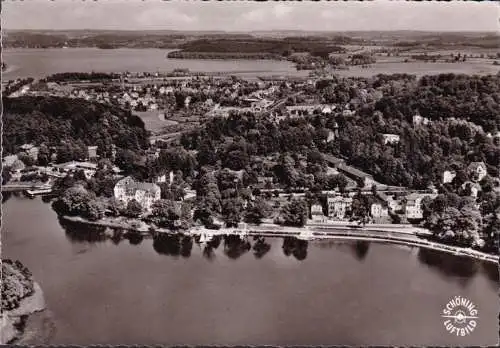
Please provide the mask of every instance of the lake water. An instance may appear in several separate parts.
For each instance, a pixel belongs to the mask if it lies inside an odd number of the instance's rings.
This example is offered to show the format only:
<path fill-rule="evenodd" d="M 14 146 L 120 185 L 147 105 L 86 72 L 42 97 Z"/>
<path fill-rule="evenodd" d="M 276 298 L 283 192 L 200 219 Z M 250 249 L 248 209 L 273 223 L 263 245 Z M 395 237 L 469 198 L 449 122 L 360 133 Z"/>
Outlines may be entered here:
<path fill-rule="evenodd" d="M 304 71 L 296 71 L 294 64 L 287 61 L 259 60 L 206 60 L 184 59 L 170 59 L 165 56 L 172 50 L 152 49 L 113 49 L 109 50 L 93 48 L 81 48 L 65 49 L 56 48 L 52 49 L 6 49 L 2 51 L 3 59 L 8 66 L 8 70 L 3 74 L 3 81 L 23 77 L 29 77 L 40 78 L 54 73 L 71 72 L 121 72 L 125 71 L 138 72 L 168 72 L 178 68 L 187 68 L 191 71 L 198 72 L 227 72 L 242 76 L 279 75 L 307 76 L 308 72 Z"/>
<path fill-rule="evenodd" d="M 495 345 L 498 340 L 498 272 L 495 265 L 426 250 L 384 244 L 334 241 L 302 242 L 293 239 L 267 238 L 259 253 L 248 249 L 249 245 L 234 239 L 221 240 L 220 244 L 204 251 L 196 241 L 171 238 L 155 239 L 104 237 L 90 228 L 75 225 L 62 227 L 50 205 L 39 198 L 34 199 L 12 196 L 3 203 L 2 249 L 4 257 L 18 259 L 30 269 L 43 288 L 56 330 L 49 344 L 217 344 L 238 345 L 242 344 L 307 345 L 333 344 L 342 345 L 441 345 L 446 346 Z M 445 304 L 456 295 L 469 298 L 479 309 L 478 327 L 468 337 L 456 337 L 446 332 L 440 315 Z M 250 238 L 250 246 L 257 243 Z"/>
<path fill-rule="evenodd" d="M 93 48 L 54 48 L 52 49 L 4 49 L 2 53 L 3 59 L 8 66 L 8 70 L 3 73 L 3 80 L 7 81 L 11 79 L 26 77 L 40 78 L 51 74 L 65 72 L 121 72 L 125 71 L 140 72 L 168 72 L 178 68 L 187 68 L 192 71 L 199 72 L 227 72 L 241 77 L 252 78 L 265 75 L 308 76 L 309 71 L 297 71 L 293 63 L 286 61 L 260 60 L 208 60 L 186 59 L 169 59 L 165 56 L 172 50 L 152 49 L 113 49 L 109 50 Z M 500 70 L 500 66 L 493 65 L 491 60 L 472 60 L 462 63 L 420 63 L 386 62 L 386 58 L 380 58 L 380 61 L 369 68 L 363 68 L 359 66 L 352 67 L 348 70 L 339 70 L 336 74 L 349 77 L 354 76 L 368 77 L 378 74 L 407 73 L 419 76 L 443 73 L 460 73 L 484 75 L 489 74 L 497 74 Z"/>

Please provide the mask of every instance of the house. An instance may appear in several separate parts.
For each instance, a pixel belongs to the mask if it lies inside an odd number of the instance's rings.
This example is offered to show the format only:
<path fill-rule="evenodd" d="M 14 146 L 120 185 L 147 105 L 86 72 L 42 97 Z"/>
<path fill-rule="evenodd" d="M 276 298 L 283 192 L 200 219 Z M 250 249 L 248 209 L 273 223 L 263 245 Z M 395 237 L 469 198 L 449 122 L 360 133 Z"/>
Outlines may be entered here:
<path fill-rule="evenodd" d="M 469 189 L 470 191 L 470 196 L 475 198 L 477 197 L 479 192 L 482 191 L 482 188 L 480 184 L 476 182 L 468 181 L 461 186 L 462 189 Z"/>
<path fill-rule="evenodd" d="M 165 183 L 167 181 L 167 177 L 166 174 L 162 174 L 164 175 L 160 175 L 155 178 L 155 182 L 158 183 Z"/>
<path fill-rule="evenodd" d="M 487 174 L 487 170 L 486 166 L 484 162 L 473 162 L 468 166 L 468 170 L 470 178 L 475 181 L 481 181 Z"/>
<path fill-rule="evenodd" d="M 270 176 L 259 176 L 258 175 L 257 180 L 258 185 L 256 185 L 257 187 L 264 188 L 272 188 L 273 183 L 274 181 L 274 177 Z"/>
<path fill-rule="evenodd" d="M 400 200 L 397 199 L 392 196 L 389 196 L 382 192 L 378 191 L 377 190 L 376 196 L 379 200 L 381 202 L 387 206 L 388 210 L 389 213 L 389 211 L 394 212 L 399 211 L 403 208 L 402 207 Z"/>
<path fill-rule="evenodd" d="M 364 187 L 368 187 L 374 185 L 375 181 L 371 175 L 363 172 L 351 166 L 345 165 L 340 165 L 339 167 L 338 165 L 338 170 L 343 174 L 359 183 L 363 184 Z"/>
<path fill-rule="evenodd" d="M 98 146 L 89 146 L 87 147 L 88 151 L 88 158 L 90 161 L 97 160 L 98 158 L 97 152 L 98 148 Z"/>
<path fill-rule="evenodd" d="M 161 191 L 160 187 L 153 183 L 137 182 L 133 178 L 129 176 L 121 180 L 115 185 L 114 190 L 114 196 L 117 200 L 125 203 L 126 204 L 130 201 L 134 199 L 142 206 L 143 210 L 150 212 L 153 203 L 161 198 Z"/>
<path fill-rule="evenodd" d="M 326 218 L 323 212 L 323 209 L 321 205 L 316 203 L 311 205 L 311 218 L 313 221 L 320 222 L 324 222 Z"/>
<path fill-rule="evenodd" d="M 326 106 L 322 106 L 321 112 L 324 114 L 331 114 L 334 109 L 335 111 L 336 106 L 334 104 L 333 106 L 325 105 Z"/>
<path fill-rule="evenodd" d="M 296 105 L 292 106 L 287 106 L 286 108 L 287 114 L 291 117 L 297 117 L 303 115 L 312 115 L 314 111 L 315 110 L 321 108 L 317 105 Z"/>
<path fill-rule="evenodd" d="M 438 195 L 434 194 L 424 194 L 412 193 L 406 197 L 405 213 L 408 220 L 419 220 L 423 219 L 423 214 L 422 201 L 425 197 L 429 197 L 433 199 Z"/>
<path fill-rule="evenodd" d="M 394 144 L 399 142 L 400 140 L 400 136 L 395 134 L 382 134 L 384 144 Z"/>
<path fill-rule="evenodd" d="M 385 202 L 381 201 L 380 202 L 376 202 L 372 203 L 370 209 L 370 213 L 373 218 L 379 218 L 388 217 L 389 213 L 388 212 L 388 206 Z"/>
<path fill-rule="evenodd" d="M 452 170 L 447 170 L 443 172 L 443 178 L 442 180 L 443 184 L 450 183 L 451 183 L 456 176 L 456 172 Z"/>
<path fill-rule="evenodd" d="M 336 220 L 341 220 L 345 218 L 347 213 L 350 209 L 352 204 L 352 197 L 334 196 L 336 197 L 327 197 L 328 212 L 328 216 Z"/>
<path fill-rule="evenodd" d="M 429 123 L 429 119 L 421 116 L 420 114 L 417 114 L 413 116 L 413 125 L 415 126 L 426 125 Z"/>
<path fill-rule="evenodd" d="M 18 160 L 18 156 L 16 155 L 9 155 L 4 157 L 2 163 L 2 167 L 8 166 L 12 166 L 15 161 Z"/>
<path fill-rule="evenodd" d="M 334 167 L 337 168 L 337 167 L 345 165 L 345 160 L 342 159 L 328 154 L 323 154 L 323 157 L 325 160 L 329 165 Z"/>
<path fill-rule="evenodd" d="M 21 146 L 20 147 L 22 153 L 23 151 L 27 155 L 31 157 L 35 160 L 39 159 L 38 158 L 39 148 L 31 144 L 25 144 Z"/>
<path fill-rule="evenodd" d="M 328 132 L 328 136 L 326 142 L 329 143 L 335 140 L 335 133 L 333 131 L 329 130 Z"/>
<path fill-rule="evenodd" d="M 342 116 L 346 117 L 350 117 L 355 115 L 356 112 L 353 110 L 349 110 L 347 109 L 342 111 Z"/>
<path fill-rule="evenodd" d="M 191 96 L 187 96 L 184 101 L 185 107 L 188 108 L 190 104 L 191 100 Z"/>

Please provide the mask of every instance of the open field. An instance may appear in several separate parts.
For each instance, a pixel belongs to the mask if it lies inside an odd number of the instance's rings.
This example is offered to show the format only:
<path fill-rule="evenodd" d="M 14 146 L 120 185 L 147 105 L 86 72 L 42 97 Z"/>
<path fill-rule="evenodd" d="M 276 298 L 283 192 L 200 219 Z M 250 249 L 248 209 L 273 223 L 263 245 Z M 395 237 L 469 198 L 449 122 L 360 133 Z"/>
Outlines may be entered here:
<path fill-rule="evenodd" d="M 162 120 L 159 116 L 163 114 L 163 110 L 157 110 L 153 111 L 142 111 L 144 112 L 136 111 L 132 112 L 143 120 L 146 130 L 147 130 L 155 134 L 162 131 L 164 127 L 172 126 L 173 125 L 177 125 L 178 123 L 177 121 L 167 120 Z"/>
<path fill-rule="evenodd" d="M 414 62 L 378 62 L 367 68 L 359 66 L 353 66 L 348 70 L 341 70 L 334 72 L 340 76 L 353 77 L 368 77 L 380 74 L 389 74 L 402 73 L 411 74 L 419 76 L 447 73 L 479 75 L 494 75 L 500 72 L 500 66 L 493 65 L 491 61 L 484 61 L 477 61 L 450 63 L 438 62 L 434 63 Z"/>

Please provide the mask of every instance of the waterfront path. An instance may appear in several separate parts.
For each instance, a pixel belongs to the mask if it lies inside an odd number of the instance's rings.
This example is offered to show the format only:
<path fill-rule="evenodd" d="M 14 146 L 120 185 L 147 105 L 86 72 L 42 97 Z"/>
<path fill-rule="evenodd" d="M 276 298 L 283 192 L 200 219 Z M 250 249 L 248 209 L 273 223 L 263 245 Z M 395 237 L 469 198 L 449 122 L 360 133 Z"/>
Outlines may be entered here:
<path fill-rule="evenodd" d="M 426 230 L 408 225 L 367 225 L 355 228 L 351 225 L 341 224 L 317 224 L 304 227 L 291 227 L 265 223 L 260 225 L 247 225 L 243 228 L 221 228 L 217 230 L 200 227 L 194 227 L 188 231 L 179 231 L 185 234 L 193 236 L 205 235 L 205 236 L 228 235 L 274 237 L 294 237 L 305 240 L 338 239 L 364 240 L 397 244 L 431 249 L 446 252 L 457 255 L 470 257 L 490 262 L 498 263 L 500 257 L 468 248 L 458 247 L 430 241 L 418 236 L 421 235 L 430 234 L 430 232 L 424 233 Z M 79 217 L 72 217 L 62 216 L 64 220 L 99 226 L 136 231 L 147 237 L 163 233 L 176 233 L 167 229 L 155 228 L 144 223 L 131 222 L 119 221 L 114 222 L 109 220 L 99 221 L 89 221 Z"/>

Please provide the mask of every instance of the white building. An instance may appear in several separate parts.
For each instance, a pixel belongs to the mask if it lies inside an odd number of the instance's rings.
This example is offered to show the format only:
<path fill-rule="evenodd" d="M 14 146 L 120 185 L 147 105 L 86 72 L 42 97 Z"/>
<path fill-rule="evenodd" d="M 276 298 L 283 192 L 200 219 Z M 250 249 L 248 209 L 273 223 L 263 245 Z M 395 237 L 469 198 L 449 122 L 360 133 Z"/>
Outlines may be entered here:
<path fill-rule="evenodd" d="M 134 199 L 142 206 L 143 210 L 150 212 L 153 203 L 161 198 L 161 191 L 160 187 L 155 184 L 149 183 L 139 182 L 135 181 L 132 177 L 126 177 L 117 183 L 114 188 L 114 196 L 117 200 L 125 203 L 126 204 L 130 201 Z"/>
<path fill-rule="evenodd" d="M 389 215 L 387 206 L 382 203 L 378 202 L 374 203 L 371 206 L 370 212 L 372 217 L 377 218 L 387 217 Z"/>
<path fill-rule="evenodd" d="M 433 199 L 438 195 L 434 194 L 431 195 L 427 194 L 421 194 L 413 193 L 407 196 L 407 200 L 405 208 L 405 213 L 408 220 L 419 220 L 423 219 L 423 214 L 422 201 L 425 197 L 429 197 Z"/>
<path fill-rule="evenodd" d="M 429 123 L 429 119 L 421 116 L 420 114 L 417 114 L 413 116 L 413 122 L 414 126 L 425 125 L 427 125 Z"/>
<path fill-rule="evenodd" d="M 470 177 L 475 181 L 481 181 L 487 174 L 487 170 L 486 166 L 484 162 L 473 162 L 469 165 L 468 169 Z"/>
<path fill-rule="evenodd" d="M 350 209 L 352 204 L 352 198 L 350 197 L 335 196 L 335 197 L 327 197 L 328 211 L 328 216 L 336 220 L 341 220 L 345 218 L 347 213 Z"/>
<path fill-rule="evenodd" d="M 383 138 L 384 144 L 394 144 L 399 142 L 400 140 L 400 136 L 395 134 L 382 134 Z"/>
<path fill-rule="evenodd" d="M 456 172 L 454 171 L 447 170 L 443 172 L 443 184 L 450 183 L 451 183 L 456 176 Z"/>
<path fill-rule="evenodd" d="M 320 222 L 324 222 L 326 218 L 323 212 L 323 209 L 321 205 L 319 204 L 313 204 L 311 207 L 311 218 L 313 221 Z"/>

